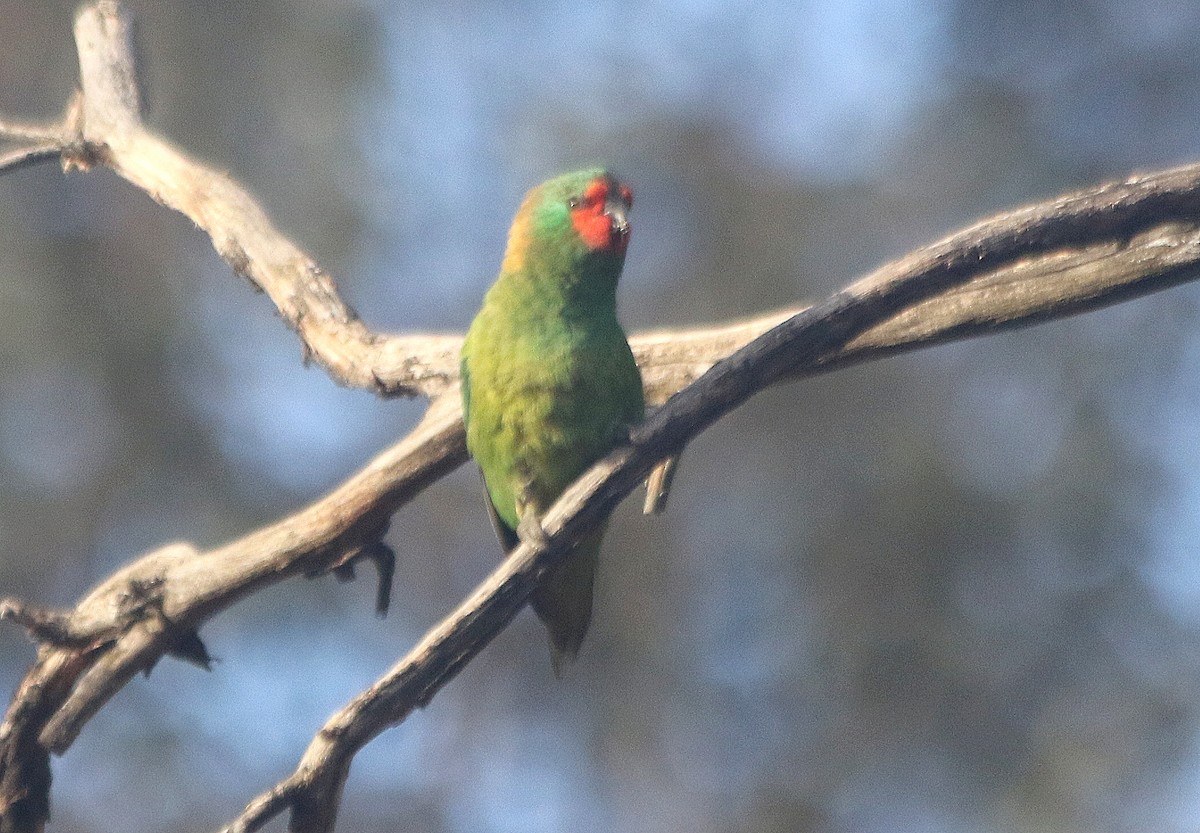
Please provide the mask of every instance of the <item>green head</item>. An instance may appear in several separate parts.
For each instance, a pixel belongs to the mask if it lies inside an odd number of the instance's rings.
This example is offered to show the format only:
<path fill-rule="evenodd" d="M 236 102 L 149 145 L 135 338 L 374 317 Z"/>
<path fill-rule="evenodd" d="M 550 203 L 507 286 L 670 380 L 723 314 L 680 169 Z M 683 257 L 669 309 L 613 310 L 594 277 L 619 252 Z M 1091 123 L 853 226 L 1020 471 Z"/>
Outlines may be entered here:
<path fill-rule="evenodd" d="M 527 194 L 514 220 L 501 270 L 502 274 L 538 274 L 563 280 L 592 275 L 610 275 L 614 285 L 623 263 L 630 232 L 628 216 L 632 202 L 632 191 L 610 172 L 601 167 L 561 175 L 534 188 Z"/>

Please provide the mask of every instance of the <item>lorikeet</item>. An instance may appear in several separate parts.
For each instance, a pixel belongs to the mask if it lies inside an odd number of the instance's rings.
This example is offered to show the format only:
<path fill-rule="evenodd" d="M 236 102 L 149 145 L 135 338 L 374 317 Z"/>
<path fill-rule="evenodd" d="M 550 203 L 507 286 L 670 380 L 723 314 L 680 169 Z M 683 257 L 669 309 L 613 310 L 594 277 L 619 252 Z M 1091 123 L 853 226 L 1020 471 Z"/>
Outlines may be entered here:
<path fill-rule="evenodd" d="M 590 169 L 553 178 L 528 192 L 513 222 L 499 275 L 467 333 L 461 355 L 462 389 L 468 448 L 481 470 L 494 526 L 506 553 L 518 544 L 518 530 L 540 532 L 540 516 L 579 475 L 627 435 L 629 426 L 644 416 L 641 377 L 617 317 L 615 295 L 629 237 L 632 191 L 604 169 Z M 603 526 L 583 539 L 554 572 L 548 575 L 531 596 L 531 605 L 548 630 L 555 673 L 576 656 L 591 619 L 593 583 Z"/>

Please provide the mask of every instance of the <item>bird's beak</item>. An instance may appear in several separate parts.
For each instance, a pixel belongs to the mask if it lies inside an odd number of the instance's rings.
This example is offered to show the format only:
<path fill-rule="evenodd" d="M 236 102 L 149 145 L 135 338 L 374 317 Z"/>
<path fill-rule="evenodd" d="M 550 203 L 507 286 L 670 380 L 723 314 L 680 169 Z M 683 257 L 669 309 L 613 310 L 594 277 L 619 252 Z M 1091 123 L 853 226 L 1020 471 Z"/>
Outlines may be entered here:
<path fill-rule="evenodd" d="M 604 213 L 611 218 L 613 233 L 623 239 L 629 235 L 630 227 L 628 216 L 628 208 L 623 201 L 617 199 L 606 202 Z"/>

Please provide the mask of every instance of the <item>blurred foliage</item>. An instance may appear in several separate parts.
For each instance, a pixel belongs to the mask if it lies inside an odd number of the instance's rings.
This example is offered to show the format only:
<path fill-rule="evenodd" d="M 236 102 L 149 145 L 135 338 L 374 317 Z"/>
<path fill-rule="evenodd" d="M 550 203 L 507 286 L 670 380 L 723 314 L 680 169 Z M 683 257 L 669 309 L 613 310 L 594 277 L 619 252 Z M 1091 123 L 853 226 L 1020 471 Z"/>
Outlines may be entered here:
<path fill-rule="evenodd" d="M 365 750 L 351 776 L 339 829 L 458 831 L 1192 831 L 1200 797 L 1200 560 L 1196 559 L 1198 290 L 1186 287 L 1084 317 L 865 366 L 767 392 L 714 427 L 687 451 L 667 516 L 649 520 L 622 506 L 607 542 L 593 634 L 567 681 L 551 679 L 540 626 L 524 615 L 424 711 Z M 496 267 L 509 217 L 527 186 L 582 161 L 609 160 L 637 187 L 636 234 L 621 299 L 630 328 L 720 320 L 814 297 L 986 213 L 1128 173 L 1200 158 L 1200 10 L 1177 1 L 977 4 L 964 0 L 789 4 L 457 2 L 406 5 L 360 0 L 157 3 L 133 1 L 153 125 L 249 185 L 276 219 L 325 265 L 369 324 L 388 329 L 465 327 Z M 414 424 L 420 404 L 381 402 L 302 367 L 299 347 L 265 301 L 232 276 L 197 230 L 105 172 L 65 176 L 49 166 L 0 177 L 0 594 L 65 605 L 137 552 L 176 538 L 216 545 L 317 497 Z M 389 537 L 401 557 L 392 617 L 374 620 L 369 582 L 296 581 L 268 590 L 211 622 L 202 633 L 219 662 L 211 675 L 170 661 L 126 688 L 56 765 L 54 831 L 213 830 L 291 767 L 323 717 L 372 680 L 487 573 L 497 556 L 474 472 L 463 469 L 398 514 Z M 0 114 L 53 117 L 73 88 L 72 2 L 0 0 Z M 10 691 L 34 653 L 15 628 L 0 629 L 0 686 Z"/>

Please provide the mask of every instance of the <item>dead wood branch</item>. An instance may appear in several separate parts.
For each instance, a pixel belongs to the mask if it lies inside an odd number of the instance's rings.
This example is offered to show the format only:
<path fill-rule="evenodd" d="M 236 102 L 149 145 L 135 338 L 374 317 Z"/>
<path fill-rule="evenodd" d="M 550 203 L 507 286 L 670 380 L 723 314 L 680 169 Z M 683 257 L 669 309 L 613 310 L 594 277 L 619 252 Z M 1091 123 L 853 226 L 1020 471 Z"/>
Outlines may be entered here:
<path fill-rule="evenodd" d="M 48 754 L 65 750 L 93 714 L 136 673 L 170 654 L 203 664 L 206 657 L 195 633 L 207 619 L 257 590 L 289 577 L 339 568 L 354 557 L 378 558 L 383 578 L 387 563 L 377 546 L 393 512 L 466 459 L 456 387 L 460 335 L 385 335 L 372 332 L 340 298 L 331 277 L 272 225 L 265 211 L 229 176 L 192 159 L 143 125 L 127 15 L 115 1 L 101 0 L 83 8 L 75 22 L 82 92 L 59 125 L 39 126 L 0 120 L 0 139 L 18 147 L 0 156 L 0 173 L 55 156 L 74 169 L 103 164 L 160 202 L 197 222 L 230 265 L 266 292 L 314 359 L 342 384 L 390 395 L 427 395 L 433 404 L 415 431 L 326 496 L 276 523 L 206 553 L 178 543 L 141 556 L 95 588 L 72 611 L 47 611 L 22 603 L 0 604 L 0 616 L 24 624 L 41 643 L 38 659 L 23 680 L 0 726 L 0 833 L 40 829 L 48 806 Z M 994 217 L 891 263 L 816 306 L 780 311 L 729 325 L 639 334 L 632 339 L 651 403 L 664 403 L 633 436 L 570 489 L 544 520 L 549 540 L 538 546 L 524 544 L 457 609 L 378 682 L 328 720 L 292 775 L 251 804 L 231 829 L 252 830 L 287 809 L 297 830 L 330 830 L 352 757 L 373 737 L 424 704 L 515 615 L 539 577 L 643 478 L 656 461 L 677 452 L 695 435 L 764 386 L 931 344 L 1065 316 L 1194 279 L 1200 262 L 1200 166 L 1193 165 L 1102 186 Z"/>
<path fill-rule="evenodd" d="M 1143 236 L 1160 239 L 1158 230 L 1145 230 L 1166 210 L 1193 211 L 1195 179 L 1185 178 L 1178 192 L 1169 187 L 1146 190 L 1132 181 L 1025 209 L 975 226 L 887 266 L 824 301 L 786 319 L 719 362 L 665 404 L 632 432 L 630 443 L 615 450 L 575 482 L 543 518 L 546 541 L 525 541 L 450 615 L 433 629 L 388 673 L 330 718 L 309 746 L 293 774 L 252 802 L 227 831 L 249 833 L 282 811 L 291 810 L 290 830 L 306 833 L 331 830 L 350 762 L 363 745 L 425 704 L 515 617 L 541 576 L 555 567 L 573 543 L 597 524 L 650 473 L 657 461 L 679 452 L 688 441 L 757 392 L 785 378 L 809 374 L 892 351 L 897 345 L 873 340 L 885 321 L 916 344 L 963 335 L 961 330 L 946 332 L 916 316 L 931 299 L 957 298 L 977 316 L 970 333 L 993 326 L 985 310 L 1018 302 L 1010 292 L 1014 279 L 995 279 L 978 286 L 978 271 L 1040 249 L 1053 250 L 1083 242 L 1101 227 L 1119 250 Z M 1111 296 L 1089 284 L 1094 289 L 1066 305 L 1058 293 L 1043 309 L 1047 318 L 1079 310 Z M 1168 282 L 1196 276 L 1192 259 L 1187 273 L 1162 273 L 1157 279 Z M 1017 262 L 1002 271 L 1019 279 L 1023 263 Z M 907 308 L 915 318 L 896 317 L 897 308 Z M 970 305 L 979 297 L 990 299 L 986 307 Z"/>

